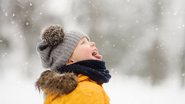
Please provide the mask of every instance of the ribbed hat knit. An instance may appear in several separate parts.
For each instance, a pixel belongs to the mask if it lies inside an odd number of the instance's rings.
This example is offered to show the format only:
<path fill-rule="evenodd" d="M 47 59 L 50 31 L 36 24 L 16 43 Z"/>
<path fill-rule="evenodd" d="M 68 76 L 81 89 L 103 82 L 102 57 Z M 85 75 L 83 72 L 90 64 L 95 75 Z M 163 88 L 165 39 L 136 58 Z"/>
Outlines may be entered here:
<path fill-rule="evenodd" d="M 84 33 L 80 32 L 68 31 L 70 32 L 64 32 L 62 26 L 58 25 L 52 25 L 50 26 L 45 28 L 41 34 L 41 42 L 37 44 L 37 52 L 39 55 L 41 59 L 42 64 L 44 68 L 49 68 L 52 70 L 56 70 L 56 69 L 61 67 L 66 64 L 66 63 L 71 56 L 76 47 L 79 42 L 81 38 L 86 37 L 89 41 L 89 37 Z"/>

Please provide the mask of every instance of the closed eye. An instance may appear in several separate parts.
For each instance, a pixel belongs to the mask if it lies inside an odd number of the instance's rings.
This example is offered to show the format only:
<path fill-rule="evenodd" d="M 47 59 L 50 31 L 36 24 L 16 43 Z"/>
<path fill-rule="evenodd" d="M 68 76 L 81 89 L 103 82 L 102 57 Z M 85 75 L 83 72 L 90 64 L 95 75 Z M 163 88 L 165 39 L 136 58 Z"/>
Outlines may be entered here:
<path fill-rule="evenodd" d="M 86 41 L 82 41 L 81 44 L 84 44 L 85 42 Z"/>
<path fill-rule="evenodd" d="M 90 41 L 88 40 L 85 38 L 84 38 L 81 43 L 81 45 L 86 43 Z"/>

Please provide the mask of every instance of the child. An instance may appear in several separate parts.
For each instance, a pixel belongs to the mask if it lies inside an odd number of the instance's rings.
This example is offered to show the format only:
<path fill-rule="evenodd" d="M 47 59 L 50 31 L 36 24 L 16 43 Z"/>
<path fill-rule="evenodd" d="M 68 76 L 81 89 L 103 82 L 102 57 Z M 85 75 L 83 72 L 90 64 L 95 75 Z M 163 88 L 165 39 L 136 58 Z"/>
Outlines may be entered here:
<path fill-rule="evenodd" d="M 109 98 L 103 88 L 101 84 L 108 82 L 111 77 L 108 70 L 106 69 L 105 64 L 102 60 L 102 57 L 96 47 L 95 43 L 90 41 L 89 37 L 86 34 L 78 32 L 64 32 L 62 27 L 59 25 L 52 25 L 43 30 L 41 36 L 42 40 L 37 46 L 37 51 L 41 58 L 42 64 L 45 68 L 50 69 L 43 72 L 40 77 L 36 82 L 36 86 L 38 89 L 43 91 L 46 96 L 44 104 L 109 104 Z"/>

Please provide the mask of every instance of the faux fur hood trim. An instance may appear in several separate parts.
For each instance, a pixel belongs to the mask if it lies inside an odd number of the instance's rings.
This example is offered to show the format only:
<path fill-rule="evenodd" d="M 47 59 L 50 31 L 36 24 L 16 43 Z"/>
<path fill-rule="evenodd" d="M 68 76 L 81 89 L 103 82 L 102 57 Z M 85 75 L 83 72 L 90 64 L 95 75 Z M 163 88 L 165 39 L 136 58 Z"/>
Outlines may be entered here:
<path fill-rule="evenodd" d="M 41 90 L 46 93 L 61 94 L 59 95 L 67 94 L 71 92 L 77 87 L 78 81 L 77 76 L 73 73 L 66 73 L 62 74 L 49 70 L 45 70 L 47 71 L 42 72 L 40 77 L 39 78 L 36 82 L 36 86 L 40 92 L 40 90 Z"/>

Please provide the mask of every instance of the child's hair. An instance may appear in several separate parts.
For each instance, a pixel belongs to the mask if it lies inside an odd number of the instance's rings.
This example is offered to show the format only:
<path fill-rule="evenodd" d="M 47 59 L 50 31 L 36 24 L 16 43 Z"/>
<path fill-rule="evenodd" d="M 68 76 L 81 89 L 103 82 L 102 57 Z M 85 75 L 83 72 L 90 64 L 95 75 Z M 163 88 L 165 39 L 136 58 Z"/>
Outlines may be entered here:
<path fill-rule="evenodd" d="M 72 54 L 74 50 L 79 42 L 81 38 L 85 37 L 89 39 L 89 37 L 84 33 L 80 32 L 76 32 L 72 31 L 66 32 L 63 30 L 62 26 L 58 25 L 51 25 L 45 28 L 44 28 L 41 34 L 41 41 L 37 46 L 37 51 L 41 58 L 41 61 L 44 68 L 49 68 L 53 70 L 55 70 L 60 67 L 64 65 L 68 60 Z"/>

